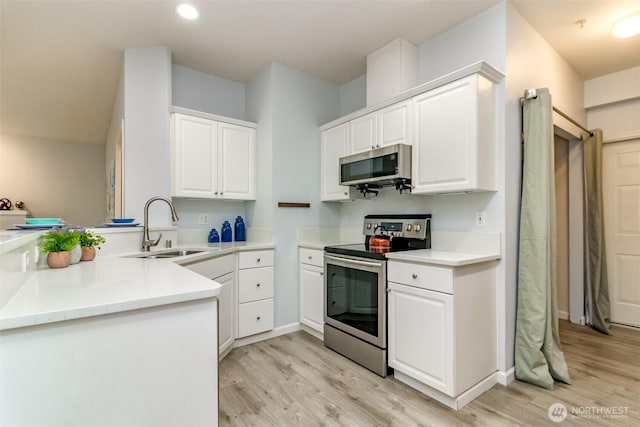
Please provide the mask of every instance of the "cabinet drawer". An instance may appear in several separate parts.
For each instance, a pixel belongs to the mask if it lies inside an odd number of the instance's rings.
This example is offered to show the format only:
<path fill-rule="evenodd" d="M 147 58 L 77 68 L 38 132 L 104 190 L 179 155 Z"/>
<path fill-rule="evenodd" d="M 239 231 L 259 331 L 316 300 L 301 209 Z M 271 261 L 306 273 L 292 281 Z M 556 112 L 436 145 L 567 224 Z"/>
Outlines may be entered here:
<path fill-rule="evenodd" d="M 238 336 L 243 337 L 270 330 L 274 327 L 274 299 L 266 299 L 264 300 L 240 304 L 239 303 L 238 322 Z"/>
<path fill-rule="evenodd" d="M 265 250 L 263 251 L 255 251 L 239 252 L 239 269 L 272 266 L 274 265 L 274 250 Z"/>
<path fill-rule="evenodd" d="M 220 257 L 203 261 L 195 262 L 192 264 L 184 264 L 183 266 L 197 273 L 210 279 L 214 279 L 216 278 L 234 271 L 235 269 L 234 255 L 226 255 Z"/>
<path fill-rule="evenodd" d="M 300 248 L 299 255 L 299 259 L 300 263 L 318 266 L 319 267 L 324 267 L 324 251 L 305 248 Z"/>
<path fill-rule="evenodd" d="M 434 291 L 453 294 L 453 268 L 447 268 L 421 264 L 390 261 L 388 265 L 387 275 L 388 281 Z"/>
<path fill-rule="evenodd" d="M 272 267 L 267 267 L 239 270 L 238 274 L 239 292 L 239 303 L 243 303 L 247 302 L 260 300 L 268 298 L 273 298 L 274 294 L 274 268 Z"/>

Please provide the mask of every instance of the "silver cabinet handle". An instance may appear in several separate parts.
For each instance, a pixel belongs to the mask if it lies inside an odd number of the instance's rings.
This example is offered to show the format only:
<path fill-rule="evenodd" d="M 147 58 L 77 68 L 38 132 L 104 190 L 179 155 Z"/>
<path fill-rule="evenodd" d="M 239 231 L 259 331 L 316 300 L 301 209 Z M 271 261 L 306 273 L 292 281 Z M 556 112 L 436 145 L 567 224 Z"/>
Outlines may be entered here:
<path fill-rule="evenodd" d="M 417 279 L 418 275 L 414 273 L 413 275 L 412 273 L 412 278 L 415 279 Z"/>

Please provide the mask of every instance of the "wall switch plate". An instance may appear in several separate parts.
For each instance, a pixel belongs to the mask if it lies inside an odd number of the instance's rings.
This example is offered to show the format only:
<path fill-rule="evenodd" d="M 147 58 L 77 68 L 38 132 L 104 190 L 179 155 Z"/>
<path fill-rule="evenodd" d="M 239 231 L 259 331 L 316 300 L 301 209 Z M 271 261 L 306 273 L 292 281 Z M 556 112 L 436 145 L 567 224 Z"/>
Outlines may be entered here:
<path fill-rule="evenodd" d="M 476 225 L 480 225 L 481 226 L 485 225 L 486 221 L 486 212 L 484 211 L 479 211 L 477 212 L 476 213 Z"/>
<path fill-rule="evenodd" d="M 207 224 L 209 223 L 208 214 L 199 214 L 198 219 L 198 224 Z"/>

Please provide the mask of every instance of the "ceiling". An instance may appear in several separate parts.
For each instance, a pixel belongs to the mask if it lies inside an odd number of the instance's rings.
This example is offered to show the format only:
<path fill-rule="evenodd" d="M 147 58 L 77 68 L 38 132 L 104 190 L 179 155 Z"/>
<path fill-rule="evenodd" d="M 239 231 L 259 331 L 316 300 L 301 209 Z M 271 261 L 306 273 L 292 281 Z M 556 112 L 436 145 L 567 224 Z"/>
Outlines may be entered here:
<path fill-rule="evenodd" d="M 235 81 L 246 82 L 268 63 L 275 61 L 338 84 L 343 84 L 365 73 L 366 55 L 398 37 L 419 44 L 493 6 L 501 0 L 339 0 L 277 1 L 273 0 L 193 1 L 202 14 L 197 21 L 184 21 L 174 13 L 172 0 L 29 0 L 0 0 L 0 132 L 47 139 L 101 144 L 106 138 L 125 48 L 168 46 L 176 64 Z M 562 1 L 512 0 L 516 8 L 583 78 L 587 79 L 640 65 L 640 36 L 626 40 L 614 40 L 609 35 L 612 22 L 621 15 L 640 10 L 637 0 Z M 587 19 L 583 27 L 574 23 L 581 19 Z"/>

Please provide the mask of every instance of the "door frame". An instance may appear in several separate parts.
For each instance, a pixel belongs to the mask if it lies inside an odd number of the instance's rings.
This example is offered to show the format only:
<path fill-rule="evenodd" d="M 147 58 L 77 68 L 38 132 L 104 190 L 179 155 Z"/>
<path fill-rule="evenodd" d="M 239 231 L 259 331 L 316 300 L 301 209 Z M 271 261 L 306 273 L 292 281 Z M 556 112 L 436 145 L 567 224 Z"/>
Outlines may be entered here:
<path fill-rule="evenodd" d="M 554 125 L 554 134 L 569 141 L 568 172 L 568 199 L 569 231 L 569 322 L 583 325 L 585 324 L 584 293 L 584 208 L 584 172 L 583 141 L 578 137 L 559 127 Z"/>

